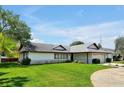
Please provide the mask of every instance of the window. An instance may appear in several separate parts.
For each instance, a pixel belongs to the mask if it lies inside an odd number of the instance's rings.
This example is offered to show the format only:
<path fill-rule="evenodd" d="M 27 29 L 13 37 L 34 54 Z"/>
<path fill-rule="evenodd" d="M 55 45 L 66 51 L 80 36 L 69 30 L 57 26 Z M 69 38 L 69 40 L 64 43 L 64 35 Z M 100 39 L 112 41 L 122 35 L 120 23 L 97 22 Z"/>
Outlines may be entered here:
<path fill-rule="evenodd" d="M 57 54 L 54 54 L 54 59 L 57 59 Z"/>
<path fill-rule="evenodd" d="M 68 59 L 68 54 L 66 54 L 66 59 Z"/>
<path fill-rule="evenodd" d="M 60 53 L 55 53 L 54 55 L 54 59 L 68 59 L 68 54 Z"/>

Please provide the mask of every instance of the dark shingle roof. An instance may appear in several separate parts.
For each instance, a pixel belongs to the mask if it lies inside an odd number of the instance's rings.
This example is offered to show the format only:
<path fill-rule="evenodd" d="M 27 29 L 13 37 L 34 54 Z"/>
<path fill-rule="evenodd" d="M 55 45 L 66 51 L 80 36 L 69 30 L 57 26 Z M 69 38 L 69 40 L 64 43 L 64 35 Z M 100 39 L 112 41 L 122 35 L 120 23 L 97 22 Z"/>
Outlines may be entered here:
<path fill-rule="evenodd" d="M 82 49 L 81 50 L 77 49 L 75 51 L 71 50 L 69 46 L 59 45 L 48 44 L 38 43 L 30 43 L 27 47 L 23 47 L 20 51 L 20 52 L 24 52 L 28 51 L 33 52 L 62 52 L 67 53 L 71 52 L 69 53 L 78 52 L 103 52 L 110 53 L 114 53 L 114 50 L 106 48 L 102 48 L 100 49 L 96 48 L 98 49 L 89 48 L 89 46 L 93 45 L 90 43 L 85 44 L 81 45 L 77 45 L 77 46 L 75 44 L 76 47 L 79 46 L 82 46 Z M 72 47 L 74 47 L 73 45 Z"/>
<path fill-rule="evenodd" d="M 69 47 L 68 46 L 58 45 L 49 44 L 37 43 L 30 43 L 27 47 L 23 47 L 20 51 L 21 52 L 29 51 L 36 52 L 69 52 Z M 57 49 L 57 47 L 60 47 L 62 49 Z"/>
<path fill-rule="evenodd" d="M 115 50 L 113 49 L 106 48 L 102 48 L 100 49 L 108 52 L 113 53 L 114 53 Z"/>

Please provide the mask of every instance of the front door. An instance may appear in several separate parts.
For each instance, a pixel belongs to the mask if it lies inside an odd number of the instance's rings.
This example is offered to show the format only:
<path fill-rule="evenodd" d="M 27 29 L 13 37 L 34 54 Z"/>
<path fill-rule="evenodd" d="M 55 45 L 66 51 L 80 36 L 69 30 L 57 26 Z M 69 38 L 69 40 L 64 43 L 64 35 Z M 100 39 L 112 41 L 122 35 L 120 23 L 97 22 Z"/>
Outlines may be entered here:
<path fill-rule="evenodd" d="M 71 61 L 75 60 L 73 58 L 73 53 L 71 53 Z"/>

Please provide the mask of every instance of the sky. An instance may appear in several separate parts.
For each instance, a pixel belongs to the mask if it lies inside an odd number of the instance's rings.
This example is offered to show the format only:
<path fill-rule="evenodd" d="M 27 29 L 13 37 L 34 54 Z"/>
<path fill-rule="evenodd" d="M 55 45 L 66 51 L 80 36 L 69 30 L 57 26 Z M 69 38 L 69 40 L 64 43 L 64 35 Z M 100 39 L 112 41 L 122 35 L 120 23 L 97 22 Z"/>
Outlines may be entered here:
<path fill-rule="evenodd" d="M 16 14 L 18 14 L 20 15 L 20 19 L 26 22 L 31 29 L 32 38 L 32 42 L 56 44 L 61 44 L 68 45 L 74 41 L 78 40 L 82 41 L 86 43 L 92 42 L 101 43 L 103 47 L 110 48 L 114 49 L 115 45 L 115 43 L 114 42 L 117 37 L 122 36 L 124 35 L 124 6 L 93 6 L 81 5 L 83 6 L 75 5 L 76 6 L 70 5 L 66 6 L 66 5 L 61 6 L 57 5 L 56 6 L 52 5 L 30 6 L 15 6 L 10 5 L 8 6 L 3 6 L 4 9 L 7 9 L 12 11 Z"/>

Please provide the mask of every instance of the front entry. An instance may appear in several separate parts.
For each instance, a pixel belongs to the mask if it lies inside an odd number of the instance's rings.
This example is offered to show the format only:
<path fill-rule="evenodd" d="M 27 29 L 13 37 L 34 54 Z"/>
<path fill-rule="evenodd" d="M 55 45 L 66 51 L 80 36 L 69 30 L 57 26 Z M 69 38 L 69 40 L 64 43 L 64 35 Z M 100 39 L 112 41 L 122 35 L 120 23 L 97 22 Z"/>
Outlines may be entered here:
<path fill-rule="evenodd" d="M 71 55 L 71 61 L 74 61 L 73 54 L 72 52 Z"/>

